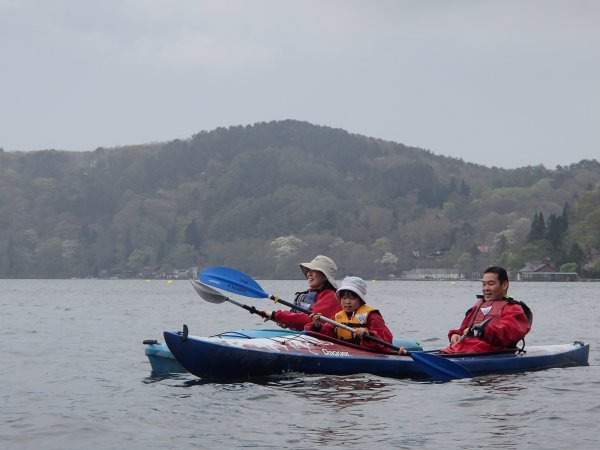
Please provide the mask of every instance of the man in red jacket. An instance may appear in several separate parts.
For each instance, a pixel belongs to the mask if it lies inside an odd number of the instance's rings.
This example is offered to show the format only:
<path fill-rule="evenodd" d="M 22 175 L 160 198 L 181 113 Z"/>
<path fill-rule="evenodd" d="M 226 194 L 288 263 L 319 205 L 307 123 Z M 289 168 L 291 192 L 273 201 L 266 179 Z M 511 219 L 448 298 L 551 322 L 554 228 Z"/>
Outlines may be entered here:
<path fill-rule="evenodd" d="M 489 352 L 515 348 L 517 343 L 530 331 L 531 323 L 524 310 L 530 311 L 522 302 L 518 302 L 507 295 L 509 284 L 508 276 L 506 271 L 503 267 L 492 266 L 485 270 L 482 280 L 482 291 L 483 295 L 479 296 L 476 304 L 468 310 L 459 328 L 450 330 L 448 334 L 450 346 L 441 350 L 442 353 L 466 353 Z"/>

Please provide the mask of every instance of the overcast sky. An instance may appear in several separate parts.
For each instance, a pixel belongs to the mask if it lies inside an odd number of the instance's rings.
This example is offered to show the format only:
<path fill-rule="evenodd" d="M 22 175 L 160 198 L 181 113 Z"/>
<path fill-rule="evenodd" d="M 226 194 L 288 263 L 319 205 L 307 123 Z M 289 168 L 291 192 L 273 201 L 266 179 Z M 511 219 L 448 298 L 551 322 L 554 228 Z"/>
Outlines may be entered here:
<path fill-rule="evenodd" d="M 185 139 L 202 130 L 274 120 L 296 119 L 427 149 L 437 154 L 458 157 L 466 161 L 509 168 L 541 164 L 549 168 L 600 157 L 600 0 L 349 1 L 221 0 L 0 0 L 0 145 L 5 151 L 53 149 L 90 151 L 97 148 Z"/>

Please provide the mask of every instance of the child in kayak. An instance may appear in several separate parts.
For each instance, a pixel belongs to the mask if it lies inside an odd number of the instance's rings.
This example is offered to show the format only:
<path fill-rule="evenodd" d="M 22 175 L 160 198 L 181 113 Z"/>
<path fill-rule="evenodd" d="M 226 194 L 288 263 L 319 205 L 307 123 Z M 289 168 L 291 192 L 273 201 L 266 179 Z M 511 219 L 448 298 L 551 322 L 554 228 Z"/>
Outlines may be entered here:
<path fill-rule="evenodd" d="M 307 280 L 309 289 L 305 291 L 296 293 L 296 298 L 294 303 L 300 307 L 309 310 L 313 313 L 319 313 L 326 317 L 332 317 L 335 312 L 339 310 L 339 303 L 336 297 L 336 291 L 337 285 L 335 281 L 335 275 L 337 271 L 337 267 L 334 261 L 328 257 L 323 255 L 318 255 L 310 262 L 300 264 L 300 268 Z M 264 310 L 267 320 L 272 320 L 282 327 L 298 331 L 302 331 L 306 324 L 312 324 L 312 321 L 308 314 L 301 312 L 281 310 Z"/>
<path fill-rule="evenodd" d="M 335 321 L 355 329 L 354 333 L 321 320 L 321 314 L 311 314 L 312 321 L 305 326 L 304 330 L 317 332 L 325 335 L 330 336 L 375 350 L 389 352 L 390 348 L 367 338 L 367 334 L 391 344 L 393 339 L 392 333 L 388 328 L 379 310 L 369 306 L 365 302 L 367 291 L 367 285 L 362 278 L 351 276 L 345 278 L 336 292 L 336 296 L 340 303 L 342 309 L 331 318 Z"/>
<path fill-rule="evenodd" d="M 478 302 L 468 310 L 459 328 L 450 330 L 448 336 L 450 343 L 449 347 L 442 349 L 441 353 L 473 353 L 498 351 L 515 348 L 517 343 L 522 340 L 531 329 L 532 315 L 528 307 L 522 302 L 517 301 L 508 296 L 509 281 L 506 269 L 496 266 L 485 269 L 482 281 L 482 295 L 478 296 Z"/>

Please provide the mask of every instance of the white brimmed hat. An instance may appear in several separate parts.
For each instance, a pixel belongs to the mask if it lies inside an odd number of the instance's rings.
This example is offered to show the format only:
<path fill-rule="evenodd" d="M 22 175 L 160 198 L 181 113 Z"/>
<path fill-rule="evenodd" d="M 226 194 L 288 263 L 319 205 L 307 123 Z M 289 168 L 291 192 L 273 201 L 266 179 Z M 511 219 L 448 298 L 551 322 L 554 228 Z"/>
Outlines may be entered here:
<path fill-rule="evenodd" d="M 350 291 L 359 296 L 362 301 L 366 304 L 367 284 L 362 278 L 353 276 L 348 276 L 343 279 L 340 286 L 336 292 L 336 297 L 340 300 L 342 291 Z"/>
<path fill-rule="evenodd" d="M 331 284 L 335 288 L 337 288 L 337 285 L 335 281 L 335 277 L 337 270 L 337 266 L 334 261 L 330 258 L 326 256 L 322 255 L 317 255 L 311 262 L 298 264 L 306 278 L 308 270 L 315 270 L 323 273 L 326 278 Z"/>

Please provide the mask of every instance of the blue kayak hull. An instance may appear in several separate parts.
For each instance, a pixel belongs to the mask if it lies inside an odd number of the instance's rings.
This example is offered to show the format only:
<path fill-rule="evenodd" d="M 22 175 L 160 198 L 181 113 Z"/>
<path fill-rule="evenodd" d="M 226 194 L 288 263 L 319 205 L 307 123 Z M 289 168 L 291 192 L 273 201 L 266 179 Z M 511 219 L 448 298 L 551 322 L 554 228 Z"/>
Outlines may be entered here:
<path fill-rule="evenodd" d="M 144 351 L 151 365 L 152 371 L 158 373 L 184 373 L 188 371 L 185 368 L 174 356 L 166 344 L 153 340 L 144 341 L 145 347 Z M 305 334 L 302 332 L 298 332 L 282 329 L 253 329 L 249 330 L 228 331 L 212 337 L 217 337 L 227 339 L 251 339 L 293 335 L 298 334 Z M 399 347 L 403 347 L 409 351 L 420 351 L 423 349 L 418 342 L 412 340 L 395 338 L 393 344 Z"/>
<path fill-rule="evenodd" d="M 151 365 L 152 372 L 161 373 L 186 373 L 187 371 L 175 358 L 165 343 L 161 343 L 156 340 L 147 340 L 143 342 L 145 344 L 144 351 Z M 246 338 L 248 339 L 289 334 L 291 332 L 281 329 L 257 329 L 253 330 L 243 330 L 226 332 L 218 335 L 225 338 Z"/>
<path fill-rule="evenodd" d="M 213 337 L 184 336 L 180 333 L 164 331 L 164 339 L 172 354 L 187 371 L 201 378 L 209 380 L 230 380 L 293 373 L 343 375 L 365 373 L 394 378 L 429 378 L 410 357 L 376 353 L 299 333 L 266 338 L 244 339 Z M 474 376 L 488 374 L 537 370 L 559 367 L 588 365 L 589 344 L 576 343 L 568 344 L 528 347 L 527 353 L 521 354 L 508 353 L 454 356 L 446 358 L 471 371 Z"/>

